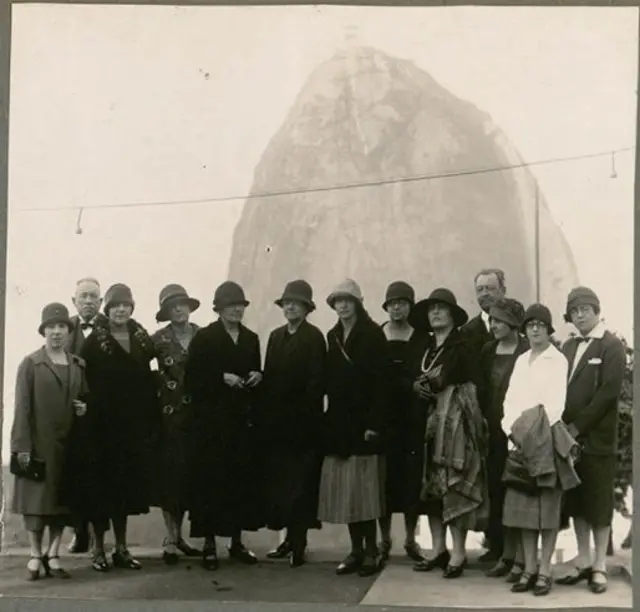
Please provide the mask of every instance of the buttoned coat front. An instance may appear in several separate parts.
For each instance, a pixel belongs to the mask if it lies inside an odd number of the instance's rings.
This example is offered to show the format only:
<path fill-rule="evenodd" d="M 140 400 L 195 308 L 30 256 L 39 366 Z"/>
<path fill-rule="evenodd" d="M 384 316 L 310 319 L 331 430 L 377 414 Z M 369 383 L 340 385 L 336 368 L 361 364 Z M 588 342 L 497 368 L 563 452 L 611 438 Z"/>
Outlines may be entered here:
<path fill-rule="evenodd" d="M 36 458 L 44 461 L 46 465 L 46 477 L 43 483 L 16 477 L 11 508 L 12 513 L 26 515 L 63 515 L 68 513 L 68 509 L 60 504 L 60 495 L 65 467 L 66 453 L 76 412 L 71 402 L 87 392 L 84 361 L 78 357 L 68 354 L 67 377 L 60 374 L 43 347 L 23 359 L 18 369 L 15 396 L 15 412 L 11 435 L 11 453 L 31 453 Z"/>

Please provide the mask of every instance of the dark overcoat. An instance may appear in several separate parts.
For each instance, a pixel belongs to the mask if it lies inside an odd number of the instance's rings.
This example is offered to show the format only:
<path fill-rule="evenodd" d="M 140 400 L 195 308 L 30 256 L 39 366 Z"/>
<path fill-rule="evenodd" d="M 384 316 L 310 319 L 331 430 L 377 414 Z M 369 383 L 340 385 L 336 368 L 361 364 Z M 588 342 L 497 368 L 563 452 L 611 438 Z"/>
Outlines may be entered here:
<path fill-rule="evenodd" d="M 289 333 L 286 325 L 271 332 L 267 346 L 264 371 L 263 402 L 261 408 L 261 426 L 264 436 L 265 448 L 267 523 L 269 528 L 278 530 L 293 524 L 309 528 L 317 525 L 318 490 L 322 460 L 319 431 L 323 416 L 326 379 L 326 345 L 324 336 L 320 330 L 305 320 L 294 334 Z"/>
<path fill-rule="evenodd" d="M 193 432 L 194 458 L 190 498 L 191 537 L 202 537 L 216 535 L 230 537 L 242 530 L 257 530 L 265 525 L 262 456 L 257 424 L 259 420 L 260 386 L 252 388 L 232 388 L 224 383 L 223 374 L 230 373 L 245 379 L 251 371 L 261 371 L 260 342 L 255 333 L 241 325 L 237 344 L 219 320 L 198 331 L 191 343 L 185 369 L 185 389 L 193 401 Z"/>
<path fill-rule="evenodd" d="M 390 363 L 386 338 L 381 328 L 366 315 L 360 314 L 345 343 L 343 327 L 339 321 L 327 334 L 328 351 L 327 358 L 327 386 L 328 404 L 324 419 L 324 454 L 342 457 L 375 455 L 383 454 L 386 446 L 385 439 L 389 415 Z M 377 439 L 366 442 L 364 435 L 367 430 L 376 431 L 379 435 Z"/>
<path fill-rule="evenodd" d="M 131 350 L 127 352 L 111 334 L 108 323 L 100 323 L 85 341 L 81 353 L 86 362 L 87 378 L 91 395 L 90 404 L 96 415 L 95 445 L 100 451 L 96 477 L 100 479 L 102 493 L 98 511 L 110 518 L 149 513 L 153 465 L 160 423 L 160 411 L 157 393 L 158 386 L 157 375 L 151 368 L 151 362 L 156 359 L 153 344 L 148 334 L 138 323 L 131 319 L 128 323 Z"/>
<path fill-rule="evenodd" d="M 189 479 L 192 467 L 193 453 L 191 436 L 193 424 L 191 397 L 185 392 L 184 375 L 188 352 L 182 345 L 176 336 L 173 326 L 169 324 L 155 332 L 152 337 L 158 361 L 159 386 L 158 395 L 162 416 L 162 423 L 157 448 L 157 457 L 155 465 L 152 505 L 160 507 L 175 514 L 183 513 L 187 508 L 189 493 Z M 199 329 L 197 325 L 190 323 L 193 338 Z"/>
<path fill-rule="evenodd" d="M 411 345 L 407 358 L 407 378 L 406 385 L 413 387 L 413 383 L 421 376 L 423 367 L 431 365 L 431 370 L 438 373 L 431 381 L 430 389 L 436 395 L 451 385 L 458 385 L 470 382 L 474 383 L 477 379 L 477 357 L 468 342 L 468 337 L 461 330 L 453 329 L 440 348 L 436 348 L 435 337 L 431 334 L 421 336 L 419 340 Z M 421 501 L 422 480 L 425 463 L 425 435 L 427 420 L 436 405 L 436 399 L 424 400 L 412 391 L 409 413 L 409 432 L 406 443 L 408 456 L 407 477 L 407 507 L 420 514 L 437 514 L 439 510 L 439 502 Z"/>
<path fill-rule="evenodd" d="M 465 325 L 460 328 L 460 332 L 464 335 L 467 348 L 467 351 L 473 355 L 478 359 L 485 344 L 493 340 L 493 335 L 487 328 L 481 314 L 470 319 Z"/>
<path fill-rule="evenodd" d="M 11 453 L 30 453 L 37 459 L 43 460 L 46 465 L 46 478 L 42 483 L 16 477 L 11 507 L 13 513 L 25 515 L 68 515 L 70 511 L 62 497 L 67 452 L 74 420 L 87 417 L 76 417 L 72 401 L 82 399 L 87 391 L 84 360 L 69 354 L 66 376 L 62 377 L 45 351 L 41 348 L 23 359 L 18 368 L 16 383 L 14 420 L 11 432 Z"/>
<path fill-rule="evenodd" d="M 621 341 L 606 330 L 602 338 L 593 338 L 576 367 L 575 372 L 571 375 L 578 346 L 577 338 L 570 338 L 563 347 L 563 351 L 569 362 L 570 379 L 568 383 L 566 404 L 562 419 L 566 424 L 571 425 L 577 430 L 578 440 L 583 446 L 583 453 L 595 455 L 615 455 L 617 450 L 618 404 L 625 372 L 626 358 L 624 347 Z"/>

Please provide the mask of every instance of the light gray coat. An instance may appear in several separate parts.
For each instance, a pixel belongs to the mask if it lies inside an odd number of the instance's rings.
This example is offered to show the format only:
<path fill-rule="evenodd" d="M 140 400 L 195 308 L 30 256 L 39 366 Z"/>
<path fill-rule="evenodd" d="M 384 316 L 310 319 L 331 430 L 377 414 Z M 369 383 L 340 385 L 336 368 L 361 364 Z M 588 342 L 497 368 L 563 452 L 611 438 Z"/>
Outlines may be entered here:
<path fill-rule="evenodd" d="M 67 509 L 59 505 L 58 498 L 63 476 L 64 458 L 75 413 L 72 401 L 87 392 L 84 360 L 68 353 L 68 373 L 62 379 L 43 347 L 22 359 L 17 372 L 14 419 L 11 434 L 11 453 L 29 452 L 46 463 L 46 480 L 40 483 L 16 477 L 10 511 L 16 514 L 46 516 L 67 514 Z"/>

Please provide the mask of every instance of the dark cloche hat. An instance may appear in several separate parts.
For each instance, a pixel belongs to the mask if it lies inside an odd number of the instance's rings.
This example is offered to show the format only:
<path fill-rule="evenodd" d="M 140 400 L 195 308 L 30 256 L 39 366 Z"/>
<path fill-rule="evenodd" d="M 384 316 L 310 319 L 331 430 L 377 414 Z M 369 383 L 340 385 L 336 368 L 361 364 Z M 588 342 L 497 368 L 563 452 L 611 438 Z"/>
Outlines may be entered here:
<path fill-rule="evenodd" d="M 381 309 L 386 310 L 389 303 L 393 300 L 398 300 L 400 299 L 408 301 L 412 307 L 415 303 L 415 291 L 409 284 L 403 281 L 394 281 L 387 288 L 384 301 Z"/>
<path fill-rule="evenodd" d="M 74 325 L 70 318 L 68 309 L 63 303 L 50 303 L 43 308 L 41 315 L 41 323 L 38 329 L 39 335 L 44 335 L 44 331 L 47 326 L 57 323 L 62 323 L 67 325 L 69 331 L 73 330 Z"/>
<path fill-rule="evenodd" d="M 218 311 L 229 306 L 242 304 L 246 307 L 251 303 L 246 299 L 244 291 L 240 285 L 232 281 L 224 281 L 215 291 L 213 302 L 214 311 Z"/>
<path fill-rule="evenodd" d="M 170 308 L 177 302 L 186 302 L 191 312 L 193 312 L 198 309 L 200 305 L 200 301 L 194 298 L 190 297 L 184 287 L 178 284 L 167 284 L 161 291 L 159 297 L 159 309 L 156 315 L 156 322 L 162 322 L 170 320 L 169 312 Z"/>
<path fill-rule="evenodd" d="M 596 311 L 600 311 L 600 302 L 598 297 L 594 291 L 587 287 L 582 286 L 572 289 L 568 296 L 566 309 L 564 318 L 567 323 L 571 322 L 570 310 L 579 306 L 593 306 Z"/>
<path fill-rule="evenodd" d="M 310 312 L 314 311 L 316 307 L 313 301 L 313 293 L 312 288 L 309 283 L 304 280 L 300 279 L 289 282 L 286 286 L 281 297 L 274 301 L 276 305 L 281 308 L 285 300 L 293 300 L 301 302 L 305 304 Z"/>
<path fill-rule="evenodd" d="M 549 335 L 552 335 L 555 331 L 552 321 L 552 316 L 550 310 L 542 304 L 538 303 L 535 303 L 528 307 L 524 316 L 521 328 L 524 333 L 527 324 L 532 321 L 535 320 L 545 324 L 547 328 Z"/>
<path fill-rule="evenodd" d="M 121 283 L 116 283 L 107 289 L 104 300 L 104 311 L 107 315 L 110 308 L 115 304 L 127 304 L 135 308 L 135 301 L 134 301 L 131 289 L 126 285 Z"/>

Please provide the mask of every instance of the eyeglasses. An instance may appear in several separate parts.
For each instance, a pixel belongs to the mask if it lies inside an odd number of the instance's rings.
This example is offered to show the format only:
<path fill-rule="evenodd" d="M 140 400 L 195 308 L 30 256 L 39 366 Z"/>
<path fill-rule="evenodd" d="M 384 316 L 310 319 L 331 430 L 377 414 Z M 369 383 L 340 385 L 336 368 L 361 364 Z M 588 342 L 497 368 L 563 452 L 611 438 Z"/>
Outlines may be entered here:
<path fill-rule="evenodd" d="M 546 329 L 546 324 L 539 321 L 530 321 L 526 323 L 526 328 L 529 329 L 535 329 L 537 328 L 542 329 Z"/>

